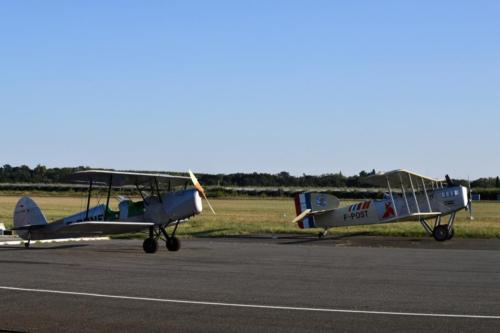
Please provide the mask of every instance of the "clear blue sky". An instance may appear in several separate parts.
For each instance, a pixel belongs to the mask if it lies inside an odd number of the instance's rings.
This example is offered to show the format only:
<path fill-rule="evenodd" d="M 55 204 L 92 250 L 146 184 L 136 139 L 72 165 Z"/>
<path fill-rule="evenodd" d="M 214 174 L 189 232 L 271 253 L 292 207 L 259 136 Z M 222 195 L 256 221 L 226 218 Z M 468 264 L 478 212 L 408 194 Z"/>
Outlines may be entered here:
<path fill-rule="evenodd" d="M 365 169 L 389 170 L 404 167 L 432 176 L 443 176 L 445 172 L 458 177 L 496 176 L 500 174 L 500 1 L 55 1 L 1 1 L 0 6 L 0 163 L 57 166 L 85 165 L 121 169 L 164 170 L 181 171 L 191 168 L 198 172 L 277 172 L 285 170 L 295 174 L 318 174 L 341 171 L 349 176 Z"/>

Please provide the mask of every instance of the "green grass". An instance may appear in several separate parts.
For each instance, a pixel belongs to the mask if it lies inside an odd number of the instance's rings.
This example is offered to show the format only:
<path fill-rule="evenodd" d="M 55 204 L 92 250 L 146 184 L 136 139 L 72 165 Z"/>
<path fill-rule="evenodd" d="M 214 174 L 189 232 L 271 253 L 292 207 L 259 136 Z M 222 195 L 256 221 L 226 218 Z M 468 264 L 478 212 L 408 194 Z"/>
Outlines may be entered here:
<path fill-rule="evenodd" d="M 215 199 L 211 201 L 218 215 L 214 216 L 207 210 L 179 227 L 178 234 L 188 237 L 197 236 L 219 236 L 282 233 L 317 233 L 318 229 L 301 230 L 295 225 L 290 222 L 295 216 L 293 199 L 247 198 L 238 199 Z M 500 202 L 474 202 L 474 209 L 475 221 L 469 221 L 465 211 L 458 213 L 455 231 L 455 237 L 480 238 L 500 238 Z M 83 195 L 79 197 L 58 196 L 34 196 L 33 198 L 39 205 L 49 220 L 54 220 L 84 209 L 86 197 Z M 419 223 L 412 222 L 379 225 L 348 227 L 330 229 L 330 233 L 335 234 L 358 232 L 362 232 L 372 235 L 415 236 L 424 236 L 425 232 Z M 14 208 L 19 196 L 0 196 L 0 220 L 10 227 Z M 112 208 L 116 209 L 117 201 L 112 199 Z M 343 201 L 341 205 L 348 205 L 354 201 Z M 97 204 L 98 200 L 94 200 L 93 204 Z"/>

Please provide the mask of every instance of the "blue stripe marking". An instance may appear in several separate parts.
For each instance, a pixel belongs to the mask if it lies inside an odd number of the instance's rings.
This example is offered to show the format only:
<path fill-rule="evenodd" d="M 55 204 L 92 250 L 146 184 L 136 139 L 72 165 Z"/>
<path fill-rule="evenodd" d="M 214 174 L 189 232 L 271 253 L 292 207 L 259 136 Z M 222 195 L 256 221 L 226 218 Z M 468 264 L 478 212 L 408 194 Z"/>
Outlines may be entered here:
<path fill-rule="evenodd" d="M 303 220 L 304 229 L 305 228 L 315 228 L 314 217 L 308 217 Z M 306 209 L 312 209 L 311 197 L 311 193 L 305 193 L 304 195 L 306 207 Z"/>
<path fill-rule="evenodd" d="M 314 217 L 309 217 L 303 220 L 306 222 L 304 225 L 305 228 L 315 228 Z"/>
<path fill-rule="evenodd" d="M 312 209 L 311 200 L 311 193 L 305 193 L 305 200 L 307 209 Z"/>

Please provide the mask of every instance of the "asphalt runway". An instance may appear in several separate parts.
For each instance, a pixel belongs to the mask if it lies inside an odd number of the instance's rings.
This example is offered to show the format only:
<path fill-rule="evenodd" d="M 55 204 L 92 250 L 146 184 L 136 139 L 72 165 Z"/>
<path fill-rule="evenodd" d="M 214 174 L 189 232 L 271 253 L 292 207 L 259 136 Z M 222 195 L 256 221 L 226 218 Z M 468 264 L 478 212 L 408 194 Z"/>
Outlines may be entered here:
<path fill-rule="evenodd" d="M 0 246 L 0 331 L 23 332 L 45 332 L 112 331 L 129 332 L 146 331 L 191 332 L 321 332 L 328 331 L 357 332 L 459 332 L 491 332 L 500 330 L 500 240 L 471 240 L 455 239 L 441 244 L 427 238 L 391 238 L 351 235 L 321 240 L 303 236 L 253 237 L 184 240 L 178 253 L 167 252 L 163 245 L 155 255 L 144 255 L 140 240 L 120 240 L 76 243 L 36 244 L 29 250 L 17 246 Z"/>

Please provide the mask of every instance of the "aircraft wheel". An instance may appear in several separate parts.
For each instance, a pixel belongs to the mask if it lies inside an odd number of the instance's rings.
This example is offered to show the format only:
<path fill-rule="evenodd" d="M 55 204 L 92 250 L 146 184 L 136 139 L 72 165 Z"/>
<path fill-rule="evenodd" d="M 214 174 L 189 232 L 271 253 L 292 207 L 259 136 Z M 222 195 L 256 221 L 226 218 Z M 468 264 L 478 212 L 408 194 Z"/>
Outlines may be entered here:
<path fill-rule="evenodd" d="M 444 241 L 448 239 L 449 239 L 448 225 L 439 225 L 434 228 L 433 235 L 436 241 Z"/>
<path fill-rule="evenodd" d="M 157 241 L 153 238 L 148 238 L 144 240 L 143 244 L 143 248 L 146 253 L 155 253 L 157 250 Z"/>
<path fill-rule="evenodd" d="M 27 243 L 24 243 L 25 248 L 29 248 L 30 247 L 30 243 L 29 242 L 25 242 Z"/>
<path fill-rule="evenodd" d="M 181 244 L 180 240 L 176 237 L 170 237 L 166 242 L 166 246 L 169 251 L 177 251 L 180 249 L 181 245 Z"/>
<path fill-rule="evenodd" d="M 454 228 L 452 228 L 450 232 L 449 230 L 449 234 L 447 240 L 449 240 L 453 238 L 454 234 Z"/>

